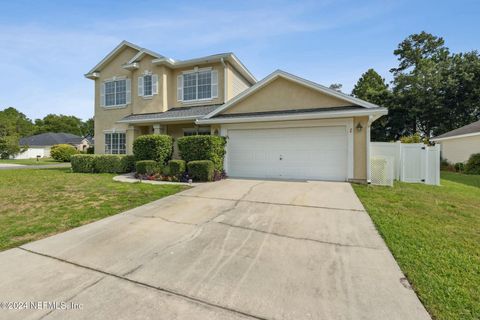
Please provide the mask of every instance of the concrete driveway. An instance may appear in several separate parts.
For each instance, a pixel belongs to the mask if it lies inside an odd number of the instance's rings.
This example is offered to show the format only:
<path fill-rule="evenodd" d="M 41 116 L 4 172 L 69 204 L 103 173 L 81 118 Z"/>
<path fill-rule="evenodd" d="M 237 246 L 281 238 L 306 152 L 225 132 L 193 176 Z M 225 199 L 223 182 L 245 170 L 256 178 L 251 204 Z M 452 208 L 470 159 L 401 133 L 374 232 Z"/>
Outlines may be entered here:
<path fill-rule="evenodd" d="M 244 180 L 226 180 L 200 186 L 129 211 L 55 236 L 0 253 L 0 301 L 27 302 L 41 302 L 42 310 L 32 310 L 33 305 L 26 305 L 28 310 L 0 310 L 0 319 L 369 319 L 431 319 L 407 282 L 349 184 L 328 182 L 287 182 Z"/>

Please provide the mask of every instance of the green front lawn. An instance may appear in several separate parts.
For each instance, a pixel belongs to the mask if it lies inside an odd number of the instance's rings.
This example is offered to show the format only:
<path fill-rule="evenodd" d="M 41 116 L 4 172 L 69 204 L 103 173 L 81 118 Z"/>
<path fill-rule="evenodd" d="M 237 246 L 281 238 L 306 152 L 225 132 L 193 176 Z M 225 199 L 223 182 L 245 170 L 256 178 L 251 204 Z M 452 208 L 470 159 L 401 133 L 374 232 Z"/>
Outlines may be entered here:
<path fill-rule="evenodd" d="M 375 186 L 353 185 L 356 192 L 397 261 L 427 309 L 435 319 L 459 319 L 466 320 L 480 319 L 480 176 L 472 176 L 448 172 L 442 172 L 441 186 L 432 186 L 419 184 L 395 183 L 394 188 Z"/>
<path fill-rule="evenodd" d="M 131 184 L 112 181 L 114 174 L 85 174 L 71 173 L 69 169 L 53 169 L 33 170 L 25 169 L 23 170 L 0 170 L 0 250 L 13 247 L 104 218 L 178 192 L 186 187 L 178 185 L 154 185 L 137 183 Z"/>
<path fill-rule="evenodd" d="M 17 159 L 19 160 L 11 159 L 0 159 L 0 164 L 12 164 L 31 165 L 36 165 L 55 164 L 62 163 L 64 162 L 59 162 L 51 158 L 40 158 L 39 160 L 35 159 Z"/>

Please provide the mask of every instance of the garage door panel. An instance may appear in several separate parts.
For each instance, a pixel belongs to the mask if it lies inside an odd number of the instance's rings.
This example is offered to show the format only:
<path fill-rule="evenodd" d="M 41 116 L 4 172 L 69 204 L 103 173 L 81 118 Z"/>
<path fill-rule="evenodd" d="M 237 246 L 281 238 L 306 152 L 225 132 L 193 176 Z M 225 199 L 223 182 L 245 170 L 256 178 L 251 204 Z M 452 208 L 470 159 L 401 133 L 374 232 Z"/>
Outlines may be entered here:
<path fill-rule="evenodd" d="M 240 129 L 228 130 L 229 141 L 227 145 L 228 149 L 228 175 L 234 177 L 275 178 L 322 179 L 329 180 L 346 180 L 347 172 L 347 134 L 345 126 L 324 126 L 320 127 L 261 129 Z"/>

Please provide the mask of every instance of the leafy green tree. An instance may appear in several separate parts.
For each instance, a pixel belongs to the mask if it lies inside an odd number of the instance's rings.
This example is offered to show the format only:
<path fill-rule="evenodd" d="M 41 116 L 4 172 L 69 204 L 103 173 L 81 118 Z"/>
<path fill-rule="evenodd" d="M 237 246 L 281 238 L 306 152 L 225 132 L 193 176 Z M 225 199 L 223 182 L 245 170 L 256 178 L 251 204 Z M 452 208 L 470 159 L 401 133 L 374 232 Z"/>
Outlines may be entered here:
<path fill-rule="evenodd" d="M 448 64 L 443 70 L 443 74 L 441 88 L 443 109 L 442 116 L 442 120 L 434 131 L 434 135 L 438 135 L 476 121 L 480 118 L 480 54 L 476 51 L 471 52 L 455 54 L 449 57 Z"/>
<path fill-rule="evenodd" d="M 94 118 L 91 118 L 84 122 L 82 122 L 81 128 L 82 136 L 94 136 Z"/>
<path fill-rule="evenodd" d="M 53 114 L 49 114 L 42 119 L 36 119 L 35 122 L 36 130 L 36 134 L 48 132 L 61 132 L 74 134 L 82 136 L 82 127 L 83 125 L 82 120 L 74 116 L 58 115 Z"/>
<path fill-rule="evenodd" d="M 34 126 L 31 120 L 22 113 L 12 107 L 10 107 L 0 111 L 0 136 L 5 136 L 16 135 L 22 137 L 31 135 L 34 131 Z"/>
<path fill-rule="evenodd" d="M 12 135 L 8 136 L 0 136 L 0 158 L 3 159 L 7 159 L 11 157 L 12 156 L 14 156 L 20 152 L 20 147 L 18 143 L 18 139 L 19 140 L 17 135 Z"/>
<path fill-rule="evenodd" d="M 334 84 L 330 84 L 329 88 L 339 92 L 341 92 L 341 90 L 343 86 L 342 84 L 338 83 L 332 83 Z"/>
<path fill-rule="evenodd" d="M 405 120 L 404 128 L 401 133 L 405 135 L 413 134 L 419 132 L 424 136 L 429 137 L 435 132 L 438 125 L 443 120 L 444 108 L 442 101 L 442 85 L 444 70 L 448 65 L 449 57 L 449 50 L 444 45 L 444 40 L 440 38 L 424 32 L 410 36 L 400 43 L 394 53 L 397 57 L 399 62 L 399 66 L 390 70 L 394 76 L 393 84 L 394 84 L 393 92 L 397 109 L 403 116 Z"/>
<path fill-rule="evenodd" d="M 382 118 L 376 120 L 372 125 L 371 130 L 371 137 L 373 141 L 387 141 L 395 139 L 397 134 L 395 123 L 395 114 L 397 114 L 392 103 L 392 95 L 384 79 L 373 69 L 369 69 L 364 73 L 362 75 L 355 85 L 352 91 L 352 95 L 358 98 L 389 109 L 389 115 L 381 117 Z"/>

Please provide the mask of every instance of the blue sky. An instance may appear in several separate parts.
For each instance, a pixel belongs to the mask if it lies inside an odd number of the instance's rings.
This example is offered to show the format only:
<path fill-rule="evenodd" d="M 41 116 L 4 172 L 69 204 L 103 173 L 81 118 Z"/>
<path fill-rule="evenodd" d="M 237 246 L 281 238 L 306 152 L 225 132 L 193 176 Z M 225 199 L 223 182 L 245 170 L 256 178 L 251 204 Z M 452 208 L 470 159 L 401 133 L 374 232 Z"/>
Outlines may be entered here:
<path fill-rule="evenodd" d="M 292 1 L 108 1 L 6 1 L 0 0 L 0 69 L 3 75 L 0 79 L 0 108 L 15 107 L 32 119 L 42 117 L 49 113 L 73 115 L 86 119 L 93 116 L 93 82 L 82 75 L 98 62 L 123 39 L 176 59 L 185 59 L 222 52 L 233 51 L 259 80 L 278 68 L 322 84 L 342 83 L 344 92 L 350 93 L 359 76 L 369 68 L 373 68 L 388 80 L 392 80 L 388 71 L 397 64 L 393 51 L 406 36 L 423 30 L 445 38 L 447 46 L 454 52 L 480 50 L 480 1 L 470 0 L 444 1 L 369 0 L 361 1 L 346 0 Z"/>

